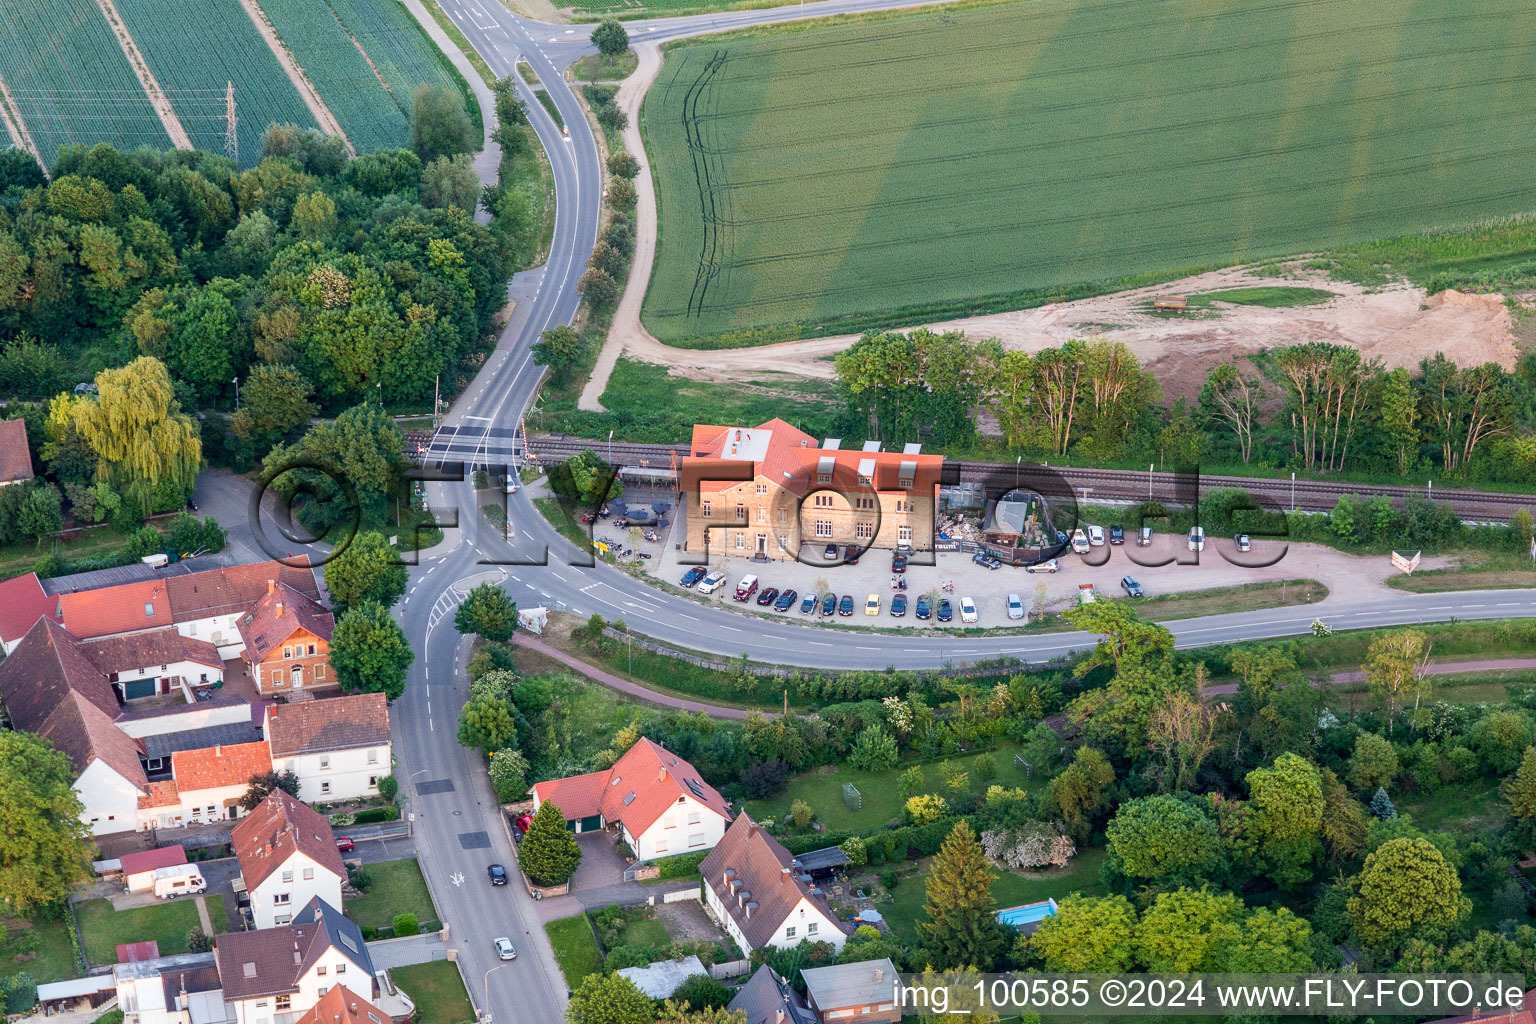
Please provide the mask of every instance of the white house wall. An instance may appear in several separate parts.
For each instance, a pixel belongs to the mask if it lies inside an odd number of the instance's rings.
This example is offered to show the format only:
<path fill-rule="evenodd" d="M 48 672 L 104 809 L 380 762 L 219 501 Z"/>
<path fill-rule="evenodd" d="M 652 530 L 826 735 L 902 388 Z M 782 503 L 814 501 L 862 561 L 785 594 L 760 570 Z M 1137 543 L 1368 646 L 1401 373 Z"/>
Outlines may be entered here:
<path fill-rule="evenodd" d="M 136 719 L 127 719 L 117 723 L 118 728 L 128 736 L 135 738 L 196 730 L 220 725 L 248 723 L 251 719 L 251 707 L 248 703 L 223 705 L 187 704 L 185 711 Z"/>
<path fill-rule="evenodd" d="M 92 761 L 77 779 L 74 787 L 83 805 L 82 820 L 90 826 L 94 836 L 135 830 L 137 823 L 137 802 L 140 795 L 138 788 L 99 758 Z"/>
<path fill-rule="evenodd" d="M 243 654 L 245 649 L 244 641 L 238 629 L 238 620 L 247 612 L 243 610 L 233 614 L 218 615 L 177 623 L 176 628 L 181 635 L 213 643 L 218 649 L 220 657 L 227 662 Z"/>
<path fill-rule="evenodd" d="M 386 743 L 374 747 L 346 749 L 324 753 L 304 754 L 272 758 L 277 771 L 292 770 L 300 779 L 299 799 L 307 803 L 324 803 L 377 795 L 377 779 L 391 773 L 391 746 Z"/>
<path fill-rule="evenodd" d="M 251 907 L 256 928 L 263 929 L 289 923 L 293 913 L 307 905 L 311 899 L 317 896 L 333 907 L 342 907 L 341 878 L 303 853 L 293 852 L 281 866 L 270 874 L 258 887 L 250 889 Z"/>
<path fill-rule="evenodd" d="M 638 859 L 642 861 L 707 850 L 715 846 L 723 837 L 726 827 L 726 819 L 715 811 L 690 797 L 685 797 L 682 802 L 674 804 L 636 840 L 629 840 Z"/>

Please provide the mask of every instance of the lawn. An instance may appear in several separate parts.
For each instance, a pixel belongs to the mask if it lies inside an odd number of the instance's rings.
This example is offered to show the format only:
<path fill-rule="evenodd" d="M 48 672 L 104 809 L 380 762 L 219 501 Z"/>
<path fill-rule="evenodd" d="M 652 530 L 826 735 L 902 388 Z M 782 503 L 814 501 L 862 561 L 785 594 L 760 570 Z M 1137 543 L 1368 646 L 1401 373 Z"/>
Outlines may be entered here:
<path fill-rule="evenodd" d="M 38 983 L 45 983 L 72 978 L 77 975 L 73 947 L 65 920 L 36 920 L 6 919 L 0 922 L 4 929 L 0 947 L 0 977 L 23 971 L 30 973 Z"/>
<path fill-rule="evenodd" d="M 1189 306 L 1206 307 L 1216 301 L 1239 305 L 1251 305 L 1272 308 L 1279 308 L 1321 304 L 1335 297 L 1337 293 L 1321 289 L 1291 286 L 1263 286 L 1259 287 L 1226 289 L 1189 297 Z"/>
<path fill-rule="evenodd" d="M 423 925 L 437 920 L 437 914 L 416 858 L 366 864 L 365 871 L 373 879 L 370 887 L 360 896 L 346 901 L 345 914 L 361 927 L 382 930 L 391 929 L 394 915 L 412 912 Z"/>
<path fill-rule="evenodd" d="M 795 777 L 784 795 L 777 798 L 748 802 L 747 811 L 754 820 L 772 819 L 784 821 L 794 800 L 805 800 L 829 829 L 869 829 L 903 817 L 903 802 L 899 788 L 899 777 L 910 765 L 904 764 L 884 772 L 857 771 L 843 766 L 834 770 L 816 769 Z M 970 790 L 979 794 L 992 784 L 1030 788 L 1021 771 L 1014 768 L 1013 755 L 1020 749 L 1017 745 L 1005 743 L 991 754 L 997 768 L 997 776 L 987 783 L 977 778 L 973 768 L 980 754 L 959 756 L 953 759 L 970 773 Z M 925 777 L 925 792 L 946 792 L 940 772 L 940 761 L 921 764 Z M 860 792 L 862 806 L 856 812 L 844 804 L 842 786 L 851 781 Z"/>
<path fill-rule="evenodd" d="M 1536 77 L 1509 74 L 1482 54 L 1523 54 L 1536 45 L 1536 29 L 1519 0 L 1471 0 L 1452 11 L 1396 0 L 1373 4 L 1310 0 L 1218 6 L 1163 0 L 1128 5 L 1097 0 L 1028 0 L 757 29 L 676 45 L 643 107 L 643 124 L 659 183 L 660 245 L 643 316 L 654 335 L 673 344 L 742 345 L 1023 306 L 1169 278 L 1185 270 L 1343 247 L 1528 211 L 1531 197 L 1522 189 L 1536 134 L 1510 130 L 1536 102 Z M 1536 231 L 1521 229 L 1462 246 L 1463 264 L 1502 246 L 1511 261 L 1536 253 Z M 1349 273 L 1387 261 L 1406 266 L 1420 246 L 1411 241 L 1341 255 Z"/>
<path fill-rule="evenodd" d="M 446 961 L 435 961 L 427 963 L 390 968 L 390 979 L 413 1000 L 417 1007 L 419 1024 L 468 1024 L 476 1018 L 457 964 Z"/>
<path fill-rule="evenodd" d="M 1233 587 L 1172 593 L 1139 599 L 1117 598 L 1132 601 L 1142 619 L 1150 621 L 1168 621 L 1214 614 L 1238 612 L 1313 603 L 1323 600 L 1328 594 L 1327 587 L 1314 580 L 1290 580 L 1245 584 Z"/>
<path fill-rule="evenodd" d="M 140 941 L 155 940 L 162 955 L 179 954 L 188 951 L 186 940 L 189 931 L 200 924 L 194 899 L 186 898 L 167 901 L 129 910 L 116 911 L 108 899 L 94 899 L 75 904 L 74 909 L 86 957 L 92 965 L 116 964 L 116 946 Z M 227 931 L 227 919 L 222 896 L 205 896 L 208 913 L 215 932 Z"/>
<path fill-rule="evenodd" d="M 591 928 L 584 914 L 579 914 L 573 917 L 547 922 L 544 926 L 557 960 L 570 988 L 575 988 L 586 975 L 602 971 L 603 960 Z"/>
<path fill-rule="evenodd" d="M 1026 873 L 1001 870 L 991 892 L 999 909 L 1037 902 L 1051 897 L 1059 901 L 1069 893 L 1080 892 L 1086 895 L 1102 895 L 1106 890 L 1100 878 L 1100 869 L 1106 853 L 1102 848 L 1089 848 L 1079 853 L 1065 868 Z M 927 859 L 919 862 L 916 872 L 905 875 L 893 893 L 893 903 L 877 905 L 899 940 L 912 942 L 917 940 L 916 922 L 927 919 L 923 909 L 926 897 L 925 884 L 929 864 Z"/>

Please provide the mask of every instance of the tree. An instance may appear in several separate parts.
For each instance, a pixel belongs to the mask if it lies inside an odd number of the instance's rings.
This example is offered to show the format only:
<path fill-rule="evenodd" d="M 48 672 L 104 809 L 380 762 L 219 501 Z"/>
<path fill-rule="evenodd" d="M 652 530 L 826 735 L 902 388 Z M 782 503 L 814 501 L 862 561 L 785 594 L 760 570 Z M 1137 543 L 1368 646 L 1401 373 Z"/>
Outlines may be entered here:
<path fill-rule="evenodd" d="M 733 992 L 721 982 L 707 974 L 691 975 L 673 994 L 672 1001 L 679 1006 L 684 1006 L 693 1011 L 709 1010 L 725 1006 L 732 998 Z"/>
<path fill-rule="evenodd" d="M 1362 668 L 1369 691 L 1382 707 L 1387 719 L 1389 733 L 1393 732 L 1397 713 L 1410 698 L 1417 710 L 1421 700 L 1431 692 L 1432 681 L 1425 671 L 1428 655 L 1428 638 L 1424 632 L 1413 629 L 1398 629 L 1379 634 L 1372 639 L 1368 648 L 1366 663 Z"/>
<path fill-rule="evenodd" d="M 389 608 L 405 593 L 408 577 L 406 566 L 382 534 L 376 531 L 360 531 L 325 563 L 323 571 L 326 587 L 341 610 L 370 601 Z"/>
<path fill-rule="evenodd" d="M 1246 777 L 1253 812 L 1252 827 L 1262 870 L 1280 886 L 1290 888 L 1299 886 L 1311 878 L 1313 865 L 1319 852 L 1324 804 L 1321 775 L 1315 765 L 1291 752 L 1277 758 L 1270 767 L 1251 770 Z"/>
<path fill-rule="evenodd" d="M 1306 469 L 1330 472 L 1343 467 L 1360 413 L 1372 407 L 1381 372 L 1379 359 L 1366 362 L 1356 349 L 1324 342 L 1308 342 L 1270 351 L 1271 364 L 1287 395 L 1287 412 L 1292 426 L 1295 449 Z"/>
<path fill-rule="evenodd" d="M 797 799 L 792 802 L 788 817 L 795 827 L 801 829 L 807 828 L 815 816 L 814 811 L 809 803 L 801 799 Z"/>
<path fill-rule="evenodd" d="M 403 453 L 404 440 L 395 422 L 376 404 L 363 403 L 342 411 L 333 421 L 317 423 L 292 445 L 276 445 L 263 461 L 264 472 L 275 490 L 287 495 L 312 494 L 297 511 L 304 525 L 320 535 L 337 526 L 381 529 L 390 519 L 392 501 L 410 464 Z"/>
<path fill-rule="evenodd" d="M 420 931 L 419 920 L 415 914 L 409 913 L 401 913 L 395 915 L 392 920 L 392 929 L 394 937 L 403 937 L 417 935 Z"/>
<path fill-rule="evenodd" d="M 415 656 L 404 633 L 385 607 L 375 602 L 365 601 L 345 611 L 334 628 L 329 659 L 340 685 L 347 693 L 382 692 L 391 702 L 404 692 L 407 671 Z"/>
<path fill-rule="evenodd" d="M 1370 804 L 1371 812 L 1380 820 L 1387 820 L 1397 817 L 1396 809 L 1384 788 L 1378 788 L 1373 797 Z"/>
<path fill-rule="evenodd" d="M 393 803 L 398 793 L 398 782 L 393 773 L 379 777 L 377 784 L 379 796 L 387 802 Z"/>
<path fill-rule="evenodd" d="M 591 41 L 603 57 L 611 59 L 624 54 L 629 48 L 630 42 L 629 35 L 620 21 L 610 17 L 603 20 L 591 33 Z"/>
<path fill-rule="evenodd" d="M 239 806 L 247 811 L 254 811 L 272 792 L 281 791 L 298 798 L 302 782 L 293 770 L 273 771 L 256 774 L 250 778 L 248 791 L 239 798 Z"/>
<path fill-rule="evenodd" d="M 926 783 L 923 769 L 919 766 L 914 765 L 903 772 L 898 781 L 899 794 L 905 801 L 921 793 Z"/>
<path fill-rule="evenodd" d="M 1216 736 L 1223 719 L 1231 717 L 1215 703 L 1206 701 L 1204 691 L 1208 676 L 1203 662 L 1194 666 L 1194 693 L 1177 690 L 1167 696 L 1152 713 L 1148 726 L 1148 746 L 1163 757 L 1163 787 L 1165 791 L 1178 792 L 1192 789 L 1201 767 L 1216 748 Z"/>
<path fill-rule="evenodd" d="M 1352 797 L 1333 771 L 1325 769 L 1322 774 L 1325 802 L 1321 832 L 1323 841 L 1335 861 L 1352 859 L 1364 852 L 1369 838 L 1370 823 L 1360 803 Z"/>
<path fill-rule="evenodd" d="M 582 859 L 582 850 L 572 835 L 559 808 L 545 800 L 536 812 L 520 846 L 520 857 L 523 871 L 536 884 L 550 886 L 560 885 L 570 878 Z"/>
<path fill-rule="evenodd" d="M 1266 397 L 1261 380 L 1246 378 L 1234 363 L 1222 363 L 1210 374 L 1199 398 L 1199 404 L 1213 418 L 1220 419 L 1232 432 L 1237 442 L 1243 464 L 1249 463 L 1253 449 L 1253 430 L 1262 403 Z"/>
<path fill-rule="evenodd" d="M 1104 803 L 1109 788 L 1114 782 L 1114 770 L 1103 753 L 1094 748 L 1085 746 L 1078 749 L 1071 764 L 1049 782 L 1049 791 L 1069 829 L 1080 838 L 1086 835 L 1093 815 Z"/>
<path fill-rule="evenodd" d="M 465 111 L 462 98 L 456 91 L 445 86 L 422 83 L 412 92 L 411 147 L 425 166 L 440 157 L 451 157 L 457 154 L 470 152 L 477 148 L 472 125 Z"/>
<path fill-rule="evenodd" d="M 236 436 L 256 448 L 269 447 L 307 424 L 319 410 L 310 399 L 313 389 L 308 380 L 292 365 L 262 363 L 252 367 L 241 388 L 243 403 L 231 418 L 230 425 Z"/>
<path fill-rule="evenodd" d="M 948 804 L 944 797 L 937 794 L 919 794 L 908 799 L 905 803 L 904 807 L 908 820 L 915 825 L 922 825 L 937 821 L 946 816 L 949 811 Z"/>
<path fill-rule="evenodd" d="M 850 837 L 841 844 L 839 848 L 849 859 L 849 863 L 855 867 L 865 866 L 868 862 L 868 854 L 867 845 L 862 837 L 854 835 Z"/>
<path fill-rule="evenodd" d="M 919 924 L 918 928 L 933 965 L 946 969 L 972 967 L 985 971 L 991 969 L 1005 945 L 1005 937 L 996 918 L 996 904 L 991 894 L 991 885 L 998 879 L 968 823 L 963 818 L 956 823 L 935 857 L 926 884 L 925 912 L 929 920 Z"/>
<path fill-rule="evenodd" d="M 592 504 L 618 498 L 622 493 L 622 486 L 614 468 L 608 465 L 590 448 L 550 469 L 548 485 L 558 494 L 585 504 Z"/>
<path fill-rule="evenodd" d="M 578 983 L 569 1001 L 565 1015 L 566 1024 L 655 1024 L 656 1016 L 653 1002 L 628 979 L 614 973 L 596 974 L 588 975 Z"/>
<path fill-rule="evenodd" d="M 1195 881 L 1207 875 L 1222 859 L 1222 841 L 1215 822 L 1194 803 L 1171 796 L 1152 796 L 1122 803 L 1106 829 L 1110 860 L 1125 876 L 1138 880 L 1158 881 L 1171 878 Z"/>
<path fill-rule="evenodd" d="M 1506 433 L 1512 428 L 1515 388 L 1511 379 L 1498 364 L 1490 362 L 1474 367 L 1458 368 L 1440 352 L 1421 363 L 1423 400 L 1421 406 L 1426 438 L 1440 444 L 1444 471 L 1453 473 L 1465 467 L 1483 442 Z"/>
<path fill-rule="evenodd" d="M 1456 871 L 1436 847 L 1424 839 L 1392 839 L 1367 856 L 1360 873 L 1350 883 L 1354 894 L 1347 902 L 1349 916 L 1360 939 L 1377 950 L 1391 950 L 1410 937 L 1432 938 L 1442 935 L 1470 912 L 1472 902 L 1461 893 L 1461 883 Z"/>
<path fill-rule="evenodd" d="M 197 953 L 209 952 L 212 948 L 212 941 L 204 932 L 201 926 L 194 926 L 187 932 L 186 941 L 188 952 Z"/>
<path fill-rule="evenodd" d="M 528 787 L 526 778 L 530 769 L 526 757 L 515 749 L 506 748 L 495 751 L 490 757 L 489 774 L 499 802 L 508 803 L 520 799 L 526 794 Z"/>
<path fill-rule="evenodd" d="M 1076 847 L 1070 837 L 1064 834 L 1064 825 L 1060 822 L 1028 821 L 1014 827 L 987 830 L 981 834 L 982 847 L 987 856 L 1011 868 L 1033 870 L 1048 867 L 1064 867 L 1077 852 Z M 992 787 L 987 802 L 991 805 L 1000 798 L 992 794 L 1001 787 Z M 1014 790 L 1022 796 L 1023 791 Z"/>
<path fill-rule="evenodd" d="M 1536 820 L 1536 747 L 1528 747 L 1515 774 L 1502 781 L 1501 792 L 1512 817 L 1520 824 L 1528 829 Z"/>
<path fill-rule="evenodd" d="M 897 763 L 898 753 L 895 739 L 879 725 L 871 725 L 862 730 L 858 735 L 848 755 L 848 763 L 853 767 L 861 770 L 875 772 L 888 770 Z"/>
<path fill-rule="evenodd" d="M 1218 893 L 1205 888 L 1198 890 L 1182 887 L 1175 891 L 1159 893 L 1143 914 L 1135 934 L 1135 946 L 1139 960 L 1148 971 L 1156 973 L 1186 973 L 1212 970 L 1233 925 L 1242 920 L 1243 904 L 1238 897 L 1230 893 Z"/>
<path fill-rule="evenodd" d="M 1312 952 L 1312 926 L 1308 920 L 1283 907 L 1276 909 L 1262 907 L 1252 911 L 1241 922 L 1220 927 L 1209 970 L 1235 973 L 1306 972 L 1315 968 Z"/>
<path fill-rule="evenodd" d="M 1068 973 L 1118 973 L 1128 971 L 1135 962 L 1134 940 L 1137 923 L 1136 911 L 1123 896 L 1116 895 L 1094 898 L 1073 894 L 1059 901 L 1056 913 L 1043 920 L 1030 940 L 1029 945 L 1042 955 L 1050 971 Z"/>
<path fill-rule="evenodd" d="M 501 643 L 510 639 L 517 626 L 517 607 L 500 586 L 487 582 L 477 586 L 462 600 L 455 613 L 455 627 L 461 634 L 477 634 L 484 640 Z"/>
<path fill-rule="evenodd" d="M 425 165 L 422 172 L 420 194 L 422 205 L 432 209 L 442 209 L 453 207 L 470 216 L 475 212 L 480 193 L 480 181 L 473 168 L 471 156 L 467 153 L 460 153 L 453 156 L 440 156 Z"/>
<path fill-rule="evenodd" d="M 491 692 L 483 690 L 472 694 L 461 710 L 457 735 L 459 743 L 464 746 L 477 748 L 489 756 L 515 739 L 517 731 L 512 707 L 506 700 Z"/>
<path fill-rule="evenodd" d="M 532 349 L 535 360 L 550 369 L 552 382 L 558 387 L 569 382 L 572 372 L 585 354 L 586 346 L 580 334 L 570 325 L 560 325 L 541 332 L 539 341 L 534 344 Z"/>
<path fill-rule="evenodd" d="M 73 885 L 92 877 L 90 865 L 96 853 L 89 825 L 82 821 L 83 806 L 73 786 L 79 773 L 69 758 L 46 740 L 32 734 L 7 730 L 0 733 L 0 900 L 12 914 L 25 915 L 41 907 L 62 903 Z"/>
<path fill-rule="evenodd" d="M 33 486 L 29 489 L 17 515 L 17 526 L 20 533 L 36 538 L 36 545 L 39 550 L 44 539 L 61 530 L 63 525 L 61 499 L 58 488 L 50 483 Z"/>
<path fill-rule="evenodd" d="M 746 1012 L 741 1010 L 731 1011 L 722 1005 L 703 1009 L 685 1009 L 686 1004 L 675 993 L 673 998 L 665 1000 L 656 1018 L 655 1024 L 748 1024 Z M 692 982 L 697 982 L 703 987 L 703 979 L 724 986 L 705 975 L 694 975 L 682 986 L 687 989 Z"/>
<path fill-rule="evenodd" d="M 1114 675 L 1106 686 L 1088 689 L 1071 703 L 1071 712 L 1089 737 L 1100 742 L 1114 742 L 1127 751 L 1145 749 L 1148 729 L 1153 714 L 1179 686 L 1172 660 L 1174 637 L 1164 626 L 1143 622 L 1128 602 L 1100 601 L 1069 610 L 1064 616 L 1076 628 L 1102 636 L 1092 653 L 1077 663 L 1073 673 L 1080 678 L 1099 667 L 1111 667 Z"/>
<path fill-rule="evenodd" d="M 1386 786 L 1397 776 L 1399 769 L 1399 760 L 1395 749 L 1389 741 L 1377 734 L 1362 731 L 1357 737 L 1350 761 L 1349 779 L 1351 784 L 1360 790 Z"/>
<path fill-rule="evenodd" d="M 164 363 L 150 357 L 141 357 L 121 368 L 104 370 L 96 375 L 97 396 L 59 396 L 50 407 L 50 422 L 66 422 L 76 430 L 99 459 L 97 474 L 119 492 L 132 497 L 142 509 L 155 510 L 162 484 L 177 496 L 178 507 L 194 486 L 202 455 L 200 431 L 191 417 L 183 413 Z"/>
<path fill-rule="evenodd" d="M 1523 713 L 1515 710 L 1499 710 L 1490 713 L 1475 723 L 1469 733 L 1470 745 L 1495 773 L 1503 774 L 1513 770 L 1521 763 L 1524 751 L 1531 745 L 1533 736 L 1531 722 Z"/>
<path fill-rule="evenodd" d="M 1384 376 L 1379 404 L 1381 427 L 1389 449 L 1395 458 L 1399 476 L 1406 476 L 1419 460 L 1420 437 L 1417 402 L 1412 375 L 1406 367 L 1397 367 Z"/>

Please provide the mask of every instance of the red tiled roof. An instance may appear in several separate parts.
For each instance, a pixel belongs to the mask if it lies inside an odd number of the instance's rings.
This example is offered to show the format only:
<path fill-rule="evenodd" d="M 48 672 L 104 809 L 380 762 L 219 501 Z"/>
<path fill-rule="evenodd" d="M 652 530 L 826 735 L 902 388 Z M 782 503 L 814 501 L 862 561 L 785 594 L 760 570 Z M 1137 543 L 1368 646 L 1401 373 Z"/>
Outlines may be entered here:
<path fill-rule="evenodd" d="M 119 859 L 124 875 L 136 874 L 161 868 L 185 864 L 187 860 L 184 848 L 178 844 L 124 855 Z M 152 787 L 162 783 L 150 783 Z M 144 798 L 140 799 L 141 806 Z"/>
<path fill-rule="evenodd" d="M 329 989 L 310 1010 L 298 1018 L 295 1024 L 388 1024 L 390 1018 L 381 1010 L 352 992 L 346 986 L 338 984 Z"/>
<path fill-rule="evenodd" d="M 247 887 L 254 890 L 296 852 L 303 853 L 341 878 L 345 877 L 346 871 L 327 818 L 285 792 L 278 790 L 269 795 L 254 811 L 235 825 L 232 831 L 232 845 Z"/>
<path fill-rule="evenodd" d="M 703 781 L 696 768 L 649 739 L 641 738 L 608 770 L 536 784 L 534 788 L 540 802 L 553 802 L 569 820 L 600 813 L 608 822 L 622 822 L 631 835 L 638 837 L 648 829 L 673 805 L 686 796 L 728 819 L 729 806 L 715 789 Z"/>
<path fill-rule="evenodd" d="M 160 955 L 157 940 L 145 940 L 137 942 L 117 945 L 116 950 L 117 963 L 124 964 L 157 959 Z"/>
<path fill-rule="evenodd" d="M 8 643 L 21 637 L 43 616 L 54 617 L 57 612 L 57 600 L 44 593 L 36 573 L 28 573 L 0 582 L 0 641 Z"/>
<path fill-rule="evenodd" d="M 173 625 L 172 607 L 164 580 L 148 580 L 93 590 L 60 594 L 58 598 L 59 618 L 74 635 L 84 639 Z"/>
<path fill-rule="evenodd" d="M 874 469 L 869 486 L 878 491 L 906 490 L 900 486 L 902 464 L 913 467 L 913 493 L 928 493 L 939 481 L 944 458 L 940 455 L 819 448 L 819 442 L 778 418 L 752 428 L 695 425 L 689 456 L 682 461 L 682 491 L 721 491 L 737 485 L 740 481 L 707 479 L 713 473 L 718 475 L 722 464 L 738 466 L 747 463 L 743 456 L 757 444 L 764 444 L 761 457 L 751 461 L 753 476 L 769 480 L 801 496 L 816 488 L 819 468 L 823 459 L 832 459 L 832 485 L 849 491 L 859 486 L 859 467 L 872 461 Z M 745 446 L 741 455 L 735 454 L 738 444 Z"/>
<path fill-rule="evenodd" d="M 107 678 L 81 651 L 78 639 L 54 619 L 38 618 L 9 656 L 0 665 L 0 691 L 14 727 L 24 731 L 39 732 L 44 721 L 63 703 L 68 692 L 77 691 L 105 715 L 114 719 L 120 708 L 115 693 Z"/>
<path fill-rule="evenodd" d="M 24 481 L 32 479 L 34 475 L 28 442 L 25 420 L 19 418 L 0 421 L 0 482 Z"/>
<path fill-rule="evenodd" d="M 82 644 L 81 650 L 103 673 L 110 674 L 157 665 L 166 665 L 186 661 L 222 669 L 223 663 L 215 646 L 206 641 L 181 635 L 173 625 L 158 629 L 97 639 Z"/>
<path fill-rule="evenodd" d="M 170 806 L 178 806 L 180 802 L 179 790 L 174 780 L 149 781 L 146 795 L 142 796 L 138 799 L 138 809 L 144 810 Z"/>
<path fill-rule="evenodd" d="M 35 732 L 69 756 L 79 771 L 83 772 L 98 758 L 142 792 L 148 785 L 139 757 L 143 749 L 142 743 L 121 731 L 110 717 L 78 691 L 72 689 Z"/>
<path fill-rule="evenodd" d="M 268 593 L 270 580 L 285 584 L 311 600 L 318 601 L 320 594 L 313 569 L 306 566 L 295 567 L 274 560 L 221 568 L 167 579 L 176 623 L 246 610 Z"/>
<path fill-rule="evenodd" d="M 243 659 L 253 664 L 260 664 L 297 631 L 304 630 L 328 642 L 332 638 L 334 617 L 316 602 L 285 583 L 270 580 L 270 589 L 239 620 L 238 627 L 245 644 Z"/>
<path fill-rule="evenodd" d="M 275 757 L 389 744 L 391 736 L 387 700 L 382 693 L 363 693 L 347 696 L 268 706 L 264 726 L 264 733 Z"/>
<path fill-rule="evenodd" d="M 177 751 L 172 754 L 172 772 L 177 788 L 181 793 L 245 784 L 254 776 L 272 771 L 272 762 L 267 744 L 263 740 L 246 743 L 211 747 L 195 750 Z"/>
<path fill-rule="evenodd" d="M 721 840 L 700 863 L 700 873 L 719 898 L 752 947 L 762 946 L 777 933 L 788 916 L 804 898 L 834 923 L 838 920 L 823 898 L 811 892 L 812 887 L 800 879 L 788 850 L 743 813 L 736 818 Z M 757 905 L 748 916 L 744 906 L 738 906 L 738 896 Z M 735 872 L 728 881 L 724 875 L 727 871 Z"/>

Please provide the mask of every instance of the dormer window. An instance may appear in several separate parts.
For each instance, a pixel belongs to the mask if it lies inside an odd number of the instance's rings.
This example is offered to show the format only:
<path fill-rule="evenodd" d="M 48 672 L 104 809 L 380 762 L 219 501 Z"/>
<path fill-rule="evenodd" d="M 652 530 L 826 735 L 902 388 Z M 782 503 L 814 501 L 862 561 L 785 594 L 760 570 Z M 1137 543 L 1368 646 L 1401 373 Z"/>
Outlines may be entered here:
<path fill-rule="evenodd" d="M 153 617 L 155 614 L 155 609 L 153 604 L 149 602 L 145 602 L 144 607 L 146 617 Z"/>

